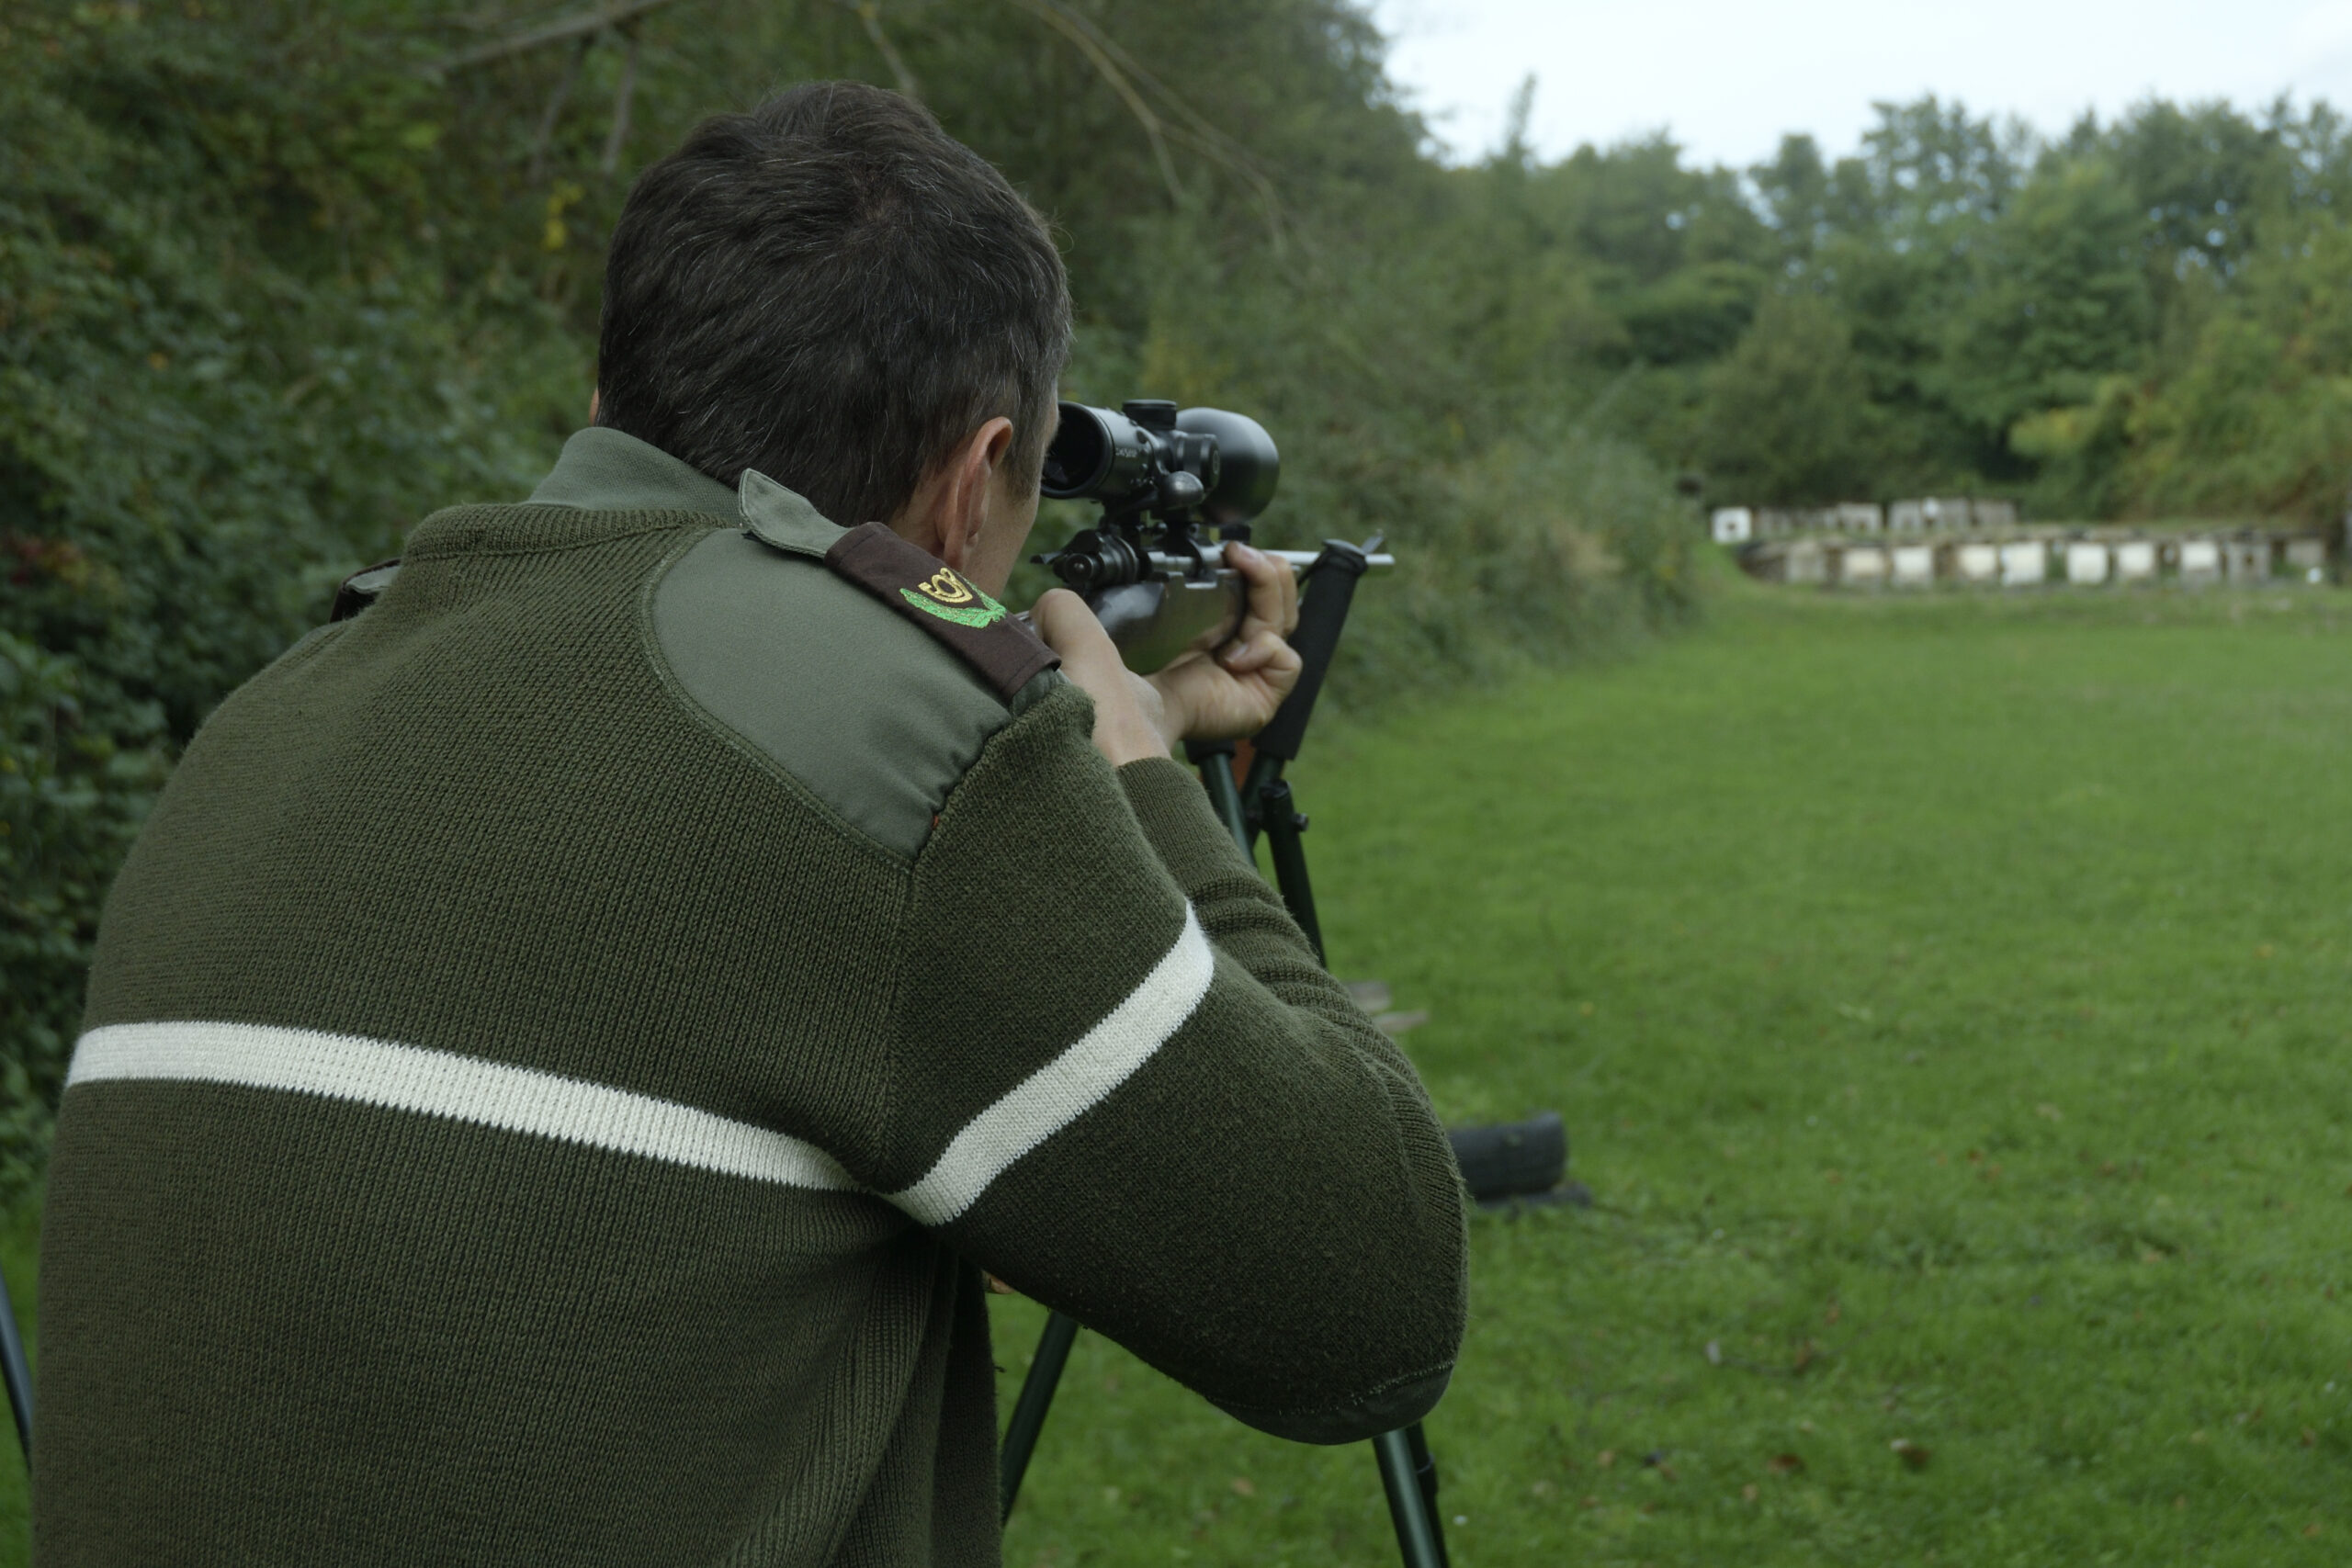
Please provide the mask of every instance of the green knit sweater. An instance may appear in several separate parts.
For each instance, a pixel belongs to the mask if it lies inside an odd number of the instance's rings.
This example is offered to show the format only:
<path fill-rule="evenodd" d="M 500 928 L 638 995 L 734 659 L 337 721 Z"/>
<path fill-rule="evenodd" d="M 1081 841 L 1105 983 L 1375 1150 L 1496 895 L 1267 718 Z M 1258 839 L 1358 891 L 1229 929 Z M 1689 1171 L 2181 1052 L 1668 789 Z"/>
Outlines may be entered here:
<path fill-rule="evenodd" d="M 756 474 L 734 492 L 625 435 L 583 431 L 529 503 L 447 510 L 422 523 L 383 601 L 304 641 L 222 704 L 191 745 L 110 895 L 56 1142 L 42 1239 L 43 1333 L 34 1498 L 39 1564 L 978 1564 L 997 1561 L 994 1392 L 980 1269 L 1071 1314 L 1255 1427 L 1312 1442 L 1359 1438 L 1419 1416 L 1442 1392 L 1463 1327 L 1464 1213 L 1449 1150 L 1410 1067 L 1352 1006 L 1172 761 L 1111 769 L 1090 746 L 1091 704 L 951 574 L 915 579 L 898 605 L 837 549 L 845 534 Z M 912 600 L 922 584 L 1001 641 L 974 655 Z"/>

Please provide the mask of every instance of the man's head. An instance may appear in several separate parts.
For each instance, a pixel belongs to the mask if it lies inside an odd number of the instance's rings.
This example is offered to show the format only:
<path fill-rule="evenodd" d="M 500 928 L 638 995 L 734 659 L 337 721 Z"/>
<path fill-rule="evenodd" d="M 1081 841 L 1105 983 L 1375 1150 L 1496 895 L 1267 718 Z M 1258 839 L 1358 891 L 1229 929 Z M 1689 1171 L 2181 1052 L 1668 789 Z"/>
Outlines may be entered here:
<path fill-rule="evenodd" d="M 831 82 L 800 85 L 747 114 L 713 117 L 637 180 L 611 241 L 600 343 L 598 423 L 637 435 L 729 485 L 752 467 L 799 492 L 834 522 L 888 521 L 978 576 L 1019 550 L 1001 538 L 1015 521 L 1025 535 L 1069 335 L 1068 289 L 1058 254 L 1039 220 L 997 172 L 904 97 L 864 84 Z M 948 536 L 968 521 L 979 544 Z"/>

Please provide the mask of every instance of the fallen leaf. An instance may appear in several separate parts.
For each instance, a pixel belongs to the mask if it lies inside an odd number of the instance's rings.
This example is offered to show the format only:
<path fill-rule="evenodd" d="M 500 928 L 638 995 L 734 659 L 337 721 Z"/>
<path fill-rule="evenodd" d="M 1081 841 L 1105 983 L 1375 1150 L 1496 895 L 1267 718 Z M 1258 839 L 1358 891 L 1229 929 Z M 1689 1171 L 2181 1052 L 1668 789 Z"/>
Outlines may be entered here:
<path fill-rule="evenodd" d="M 1840 1184 L 1843 1179 L 1841 1173 L 1834 1169 L 1830 1169 L 1824 1172 L 1825 1179 L 1831 1185 Z"/>
<path fill-rule="evenodd" d="M 1912 1471 L 1920 1471 L 1927 1467 L 1931 1456 L 1931 1450 L 1905 1438 L 1896 1438 L 1890 1442 L 1890 1450 Z"/>
<path fill-rule="evenodd" d="M 1230 1488 L 1235 1495 L 1244 1497 L 1254 1496 L 1256 1490 L 1253 1483 L 1246 1477 L 1234 1477 L 1229 1483 Z"/>
<path fill-rule="evenodd" d="M 1824 1316 L 1825 1325 L 1835 1325 L 1840 1320 L 1842 1314 L 1841 1304 L 1834 1298 L 1827 1304 Z"/>
<path fill-rule="evenodd" d="M 1588 1495 L 1580 1499 L 1580 1506 L 1587 1509 L 1596 1508 L 1600 1505 L 1597 1497 Z"/>
<path fill-rule="evenodd" d="M 2322 1534 L 2322 1526 L 2320 1521 L 2314 1520 L 2307 1525 L 2301 1533 L 2306 1538 L 2315 1538 Z"/>
<path fill-rule="evenodd" d="M 1596 1457 L 1596 1463 L 1600 1468 L 1607 1469 L 1613 1466 L 1617 1457 L 1614 1450 L 1603 1450 Z"/>
<path fill-rule="evenodd" d="M 1820 1355 L 1819 1348 L 1815 1341 L 1808 1339 L 1799 1347 L 1792 1359 L 1792 1371 L 1801 1373 Z"/>
<path fill-rule="evenodd" d="M 1801 1456 L 1792 1452 L 1784 1452 L 1774 1456 L 1768 1461 L 1767 1468 L 1770 1472 L 1783 1475 L 1802 1473 L 1806 1469 L 1805 1462 Z"/>
<path fill-rule="evenodd" d="M 2064 1120 L 2063 1112 L 2053 1104 L 2045 1102 L 2036 1105 L 2036 1114 L 2043 1119 L 2055 1122 Z"/>
<path fill-rule="evenodd" d="M 1743 1486 L 1741 1495 L 1744 1501 L 1751 1503 L 1756 1502 L 1759 1495 L 1759 1488 L 1754 1483 L 1749 1483 Z"/>
<path fill-rule="evenodd" d="M 2312 1428 L 2306 1427 L 2301 1432 L 2301 1445 L 2306 1448 L 2315 1447 L 2316 1441 L 2316 1431 Z"/>

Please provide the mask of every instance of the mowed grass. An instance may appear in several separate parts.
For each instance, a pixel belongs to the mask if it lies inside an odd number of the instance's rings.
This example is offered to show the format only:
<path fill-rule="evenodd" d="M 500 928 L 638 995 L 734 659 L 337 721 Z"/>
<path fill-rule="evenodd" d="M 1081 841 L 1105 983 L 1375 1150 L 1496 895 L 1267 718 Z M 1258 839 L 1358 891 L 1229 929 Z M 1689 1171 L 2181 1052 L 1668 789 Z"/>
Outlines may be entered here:
<path fill-rule="evenodd" d="M 1432 1016 L 1407 1043 L 1450 1122 L 1561 1110 L 1596 1207 L 1476 1222 L 1470 1334 L 1453 1391 L 1430 1422 L 1455 1563 L 2338 1563 L 2352 1560 L 2352 1278 L 2346 1244 L 2352 1178 L 2352 605 L 2330 592 L 1852 600 L 1736 592 L 1703 629 L 1623 664 L 1534 681 L 1320 741 L 1295 771 L 1333 963 Z M 1380 1563 L 1396 1561 L 1368 1450 L 1302 1450 L 1249 1434 L 1096 1337 L 1084 1337 L 1006 1545 L 1009 1563 Z M 1008 1402 L 1038 1319 L 1020 1307 L 997 1314 Z"/>
<path fill-rule="evenodd" d="M 1615 666 L 1586 668 L 1315 739 L 1296 778 L 1334 964 L 1432 1016 L 1406 1041 L 1451 1122 L 1561 1109 L 1596 1205 L 1475 1223 L 1472 1328 L 1453 1392 L 1430 1422 L 1455 1563 L 2334 1563 L 2352 1560 L 2352 1287 L 2346 1066 L 2352 1054 L 2352 602 L 2329 592 L 1849 600 L 1735 589 L 1704 627 Z M 1396 1561 L 1368 1449 L 1305 1449 L 1253 1435 L 1093 1335 L 1083 1336 L 1005 1546 L 1009 1564 L 1379 1564 Z M 994 1309 L 1007 1409 L 1043 1312 L 1002 1298 Z M 29 1306 L 29 1226 L 0 1238 L 20 1309 Z M 0 1459 L 0 1533 L 21 1541 L 20 1472 Z"/>

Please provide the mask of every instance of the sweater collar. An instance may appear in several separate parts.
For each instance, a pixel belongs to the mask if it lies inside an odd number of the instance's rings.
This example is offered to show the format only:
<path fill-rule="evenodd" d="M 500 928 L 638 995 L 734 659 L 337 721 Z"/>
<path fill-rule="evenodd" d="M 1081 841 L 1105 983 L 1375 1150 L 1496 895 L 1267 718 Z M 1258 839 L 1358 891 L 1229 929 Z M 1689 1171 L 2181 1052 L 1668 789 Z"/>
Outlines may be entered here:
<path fill-rule="evenodd" d="M 704 520 L 745 528 L 777 548 L 820 556 L 844 531 L 824 519 L 805 498 L 752 470 L 745 469 L 740 489 L 731 489 L 649 443 L 607 427 L 588 427 L 570 436 L 554 469 L 520 505 L 456 507 L 435 513 L 415 525 L 402 558 L 413 560 L 469 555 L 564 548 L 676 523 L 681 513 Z"/>
<path fill-rule="evenodd" d="M 736 491 L 652 445 L 612 428 L 592 425 L 571 435 L 555 467 L 530 495 L 526 504 L 560 506 L 601 512 L 694 511 L 737 520 Z"/>

